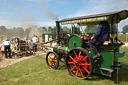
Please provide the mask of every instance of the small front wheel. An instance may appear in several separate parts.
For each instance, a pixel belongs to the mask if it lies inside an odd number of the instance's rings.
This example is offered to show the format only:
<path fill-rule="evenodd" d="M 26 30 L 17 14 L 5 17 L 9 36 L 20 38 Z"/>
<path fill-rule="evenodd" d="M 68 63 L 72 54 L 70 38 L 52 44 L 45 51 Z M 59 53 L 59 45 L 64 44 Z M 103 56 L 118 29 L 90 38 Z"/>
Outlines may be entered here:
<path fill-rule="evenodd" d="M 53 69 L 57 69 L 59 65 L 59 60 L 58 55 L 54 52 L 48 52 L 46 56 L 46 62 L 49 68 Z"/>

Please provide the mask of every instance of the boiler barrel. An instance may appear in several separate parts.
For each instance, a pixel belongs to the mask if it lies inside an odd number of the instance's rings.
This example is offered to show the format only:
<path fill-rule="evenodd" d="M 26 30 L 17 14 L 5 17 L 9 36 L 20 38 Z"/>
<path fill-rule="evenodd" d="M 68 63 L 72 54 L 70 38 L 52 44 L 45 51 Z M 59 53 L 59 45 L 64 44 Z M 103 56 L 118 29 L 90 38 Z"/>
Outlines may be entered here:
<path fill-rule="evenodd" d="M 58 54 L 66 55 L 69 51 L 68 47 L 55 45 L 53 49 L 53 51 L 57 53 Z"/>

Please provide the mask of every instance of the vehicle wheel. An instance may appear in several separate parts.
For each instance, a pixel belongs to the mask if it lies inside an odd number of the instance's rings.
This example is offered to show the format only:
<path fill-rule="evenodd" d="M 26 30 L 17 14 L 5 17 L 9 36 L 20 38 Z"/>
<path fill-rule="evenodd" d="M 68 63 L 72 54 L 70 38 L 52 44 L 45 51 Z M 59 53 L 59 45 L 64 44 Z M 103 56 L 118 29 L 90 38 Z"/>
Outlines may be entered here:
<path fill-rule="evenodd" d="M 58 55 L 54 52 L 48 52 L 46 56 L 46 62 L 49 67 L 49 68 L 53 69 L 57 69 L 59 65 L 59 60 Z"/>
<path fill-rule="evenodd" d="M 93 71 L 93 66 L 94 66 L 92 57 L 91 56 L 88 52 L 89 51 L 84 50 L 86 49 L 80 48 L 74 48 L 76 49 L 72 49 L 67 55 L 66 60 L 66 65 L 68 70 L 71 75 L 80 79 L 85 79 L 89 77 Z"/>

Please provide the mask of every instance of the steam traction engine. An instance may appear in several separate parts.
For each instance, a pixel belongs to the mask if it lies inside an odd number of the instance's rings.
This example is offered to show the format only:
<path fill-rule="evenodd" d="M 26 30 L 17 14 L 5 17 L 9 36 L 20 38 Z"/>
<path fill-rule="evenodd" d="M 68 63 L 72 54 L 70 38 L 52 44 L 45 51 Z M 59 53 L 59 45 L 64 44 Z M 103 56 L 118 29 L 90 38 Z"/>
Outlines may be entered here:
<path fill-rule="evenodd" d="M 97 73 L 111 77 L 112 72 L 116 71 L 115 70 L 115 69 L 119 69 L 121 68 L 121 64 L 122 63 L 118 62 L 118 58 L 122 58 L 123 57 L 125 52 L 124 51 L 120 51 L 119 48 L 124 44 L 118 39 L 117 32 L 117 26 L 113 26 L 116 24 L 116 25 L 122 20 L 128 17 L 128 11 L 126 10 L 121 10 L 123 11 L 119 11 L 108 13 L 101 14 L 86 16 L 78 17 L 65 19 L 58 21 L 56 21 L 56 29 L 57 41 L 57 45 L 55 45 L 52 52 L 48 52 L 46 56 L 46 61 L 48 66 L 53 69 L 57 69 L 59 65 L 59 60 L 60 62 L 63 57 L 65 59 L 65 63 L 68 70 L 71 75 L 80 79 L 85 79 L 89 77 L 92 73 L 92 72 Z M 110 34 L 111 38 L 109 43 L 108 41 L 107 43 L 100 46 L 97 47 L 99 47 L 98 51 L 101 55 L 101 58 L 99 59 L 93 59 L 94 54 L 90 48 L 89 47 L 88 43 L 90 36 L 91 38 L 91 33 L 90 35 L 86 34 L 88 35 L 79 34 L 77 30 L 77 28 L 72 27 L 72 33 L 68 37 L 67 34 L 66 34 L 61 37 L 60 27 L 60 23 L 61 25 L 70 24 L 76 24 L 80 26 L 97 25 L 102 21 L 106 21 L 110 24 L 111 28 Z"/>

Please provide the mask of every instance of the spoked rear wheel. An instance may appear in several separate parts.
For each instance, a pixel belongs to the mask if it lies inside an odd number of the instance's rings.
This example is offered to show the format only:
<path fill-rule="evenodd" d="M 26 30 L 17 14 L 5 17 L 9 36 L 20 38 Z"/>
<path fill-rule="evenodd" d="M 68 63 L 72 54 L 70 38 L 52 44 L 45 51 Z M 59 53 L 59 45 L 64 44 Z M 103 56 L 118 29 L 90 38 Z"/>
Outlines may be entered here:
<path fill-rule="evenodd" d="M 54 52 L 48 52 L 46 56 L 46 62 L 49 67 L 49 68 L 53 69 L 57 69 L 59 65 L 59 60 L 58 55 Z"/>
<path fill-rule="evenodd" d="M 86 49 L 80 48 L 74 48 L 76 49 L 72 49 L 68 54 L 66 58 L 66 65 L 68 70 L 71 75 L 80 79 L 85 79 L 89 77 L 93 71 L 93 65 L 94 67 L 93 62 L 93 60 L 91 56 L 88 52 L 89 51 L 84 50 Z"/>

